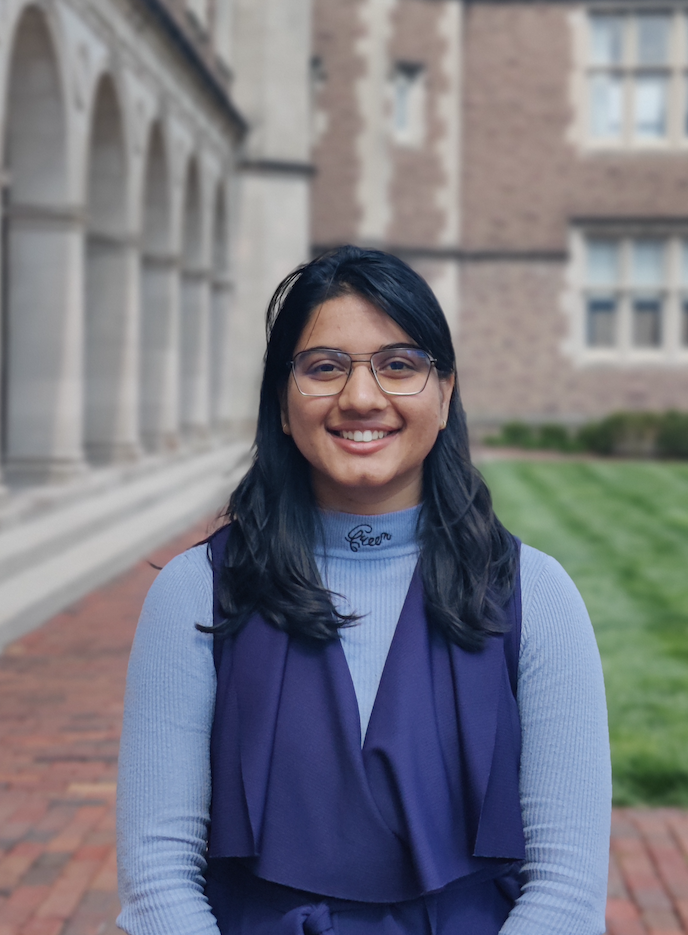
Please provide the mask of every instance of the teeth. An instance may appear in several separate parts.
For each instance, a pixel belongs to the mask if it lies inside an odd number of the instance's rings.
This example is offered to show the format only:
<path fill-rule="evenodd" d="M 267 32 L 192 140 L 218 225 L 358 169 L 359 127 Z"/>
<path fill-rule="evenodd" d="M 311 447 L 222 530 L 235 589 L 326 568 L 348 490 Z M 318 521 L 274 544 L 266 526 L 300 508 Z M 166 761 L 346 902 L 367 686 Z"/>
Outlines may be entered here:
<path fill-rule="evenodd" d="M 358 442 L 369 442 L 381 439 L 387 436 L 390 432 L 365 430 L 357 430 L 353 431 L 343 431 L 339 433 L 344 439 L 351 440 Z"/>

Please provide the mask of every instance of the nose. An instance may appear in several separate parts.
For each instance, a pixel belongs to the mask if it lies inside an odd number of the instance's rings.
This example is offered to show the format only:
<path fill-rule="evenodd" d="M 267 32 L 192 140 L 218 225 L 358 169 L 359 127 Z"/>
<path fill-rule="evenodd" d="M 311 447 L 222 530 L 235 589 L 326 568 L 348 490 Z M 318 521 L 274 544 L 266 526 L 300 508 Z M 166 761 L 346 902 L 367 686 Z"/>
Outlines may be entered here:
<path fill-rule="evenodd" d="M 386 396 L 380 389 L 372 373 L 370 362 L 366 361 L 353 361 L 351 374 L 339 397 L 339 409 L 353 411 L 362 414 L 372 411 L 378 411 L 386 408 L 388 401 Z"/>

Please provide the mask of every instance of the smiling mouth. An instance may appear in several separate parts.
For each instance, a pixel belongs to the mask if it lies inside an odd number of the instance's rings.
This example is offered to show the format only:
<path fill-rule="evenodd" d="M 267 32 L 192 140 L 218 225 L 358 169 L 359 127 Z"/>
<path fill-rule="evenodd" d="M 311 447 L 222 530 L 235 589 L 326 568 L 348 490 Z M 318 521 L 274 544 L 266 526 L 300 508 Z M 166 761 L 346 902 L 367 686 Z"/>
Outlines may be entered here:
<path fill-rule="evenodd" d="M 392 434 L 394 431 L 366 430 L 357 430 L 353 431 L 335 431 L 331 432 L 338 437 L 357 442 L 370 442 L 382 439 Z"/>

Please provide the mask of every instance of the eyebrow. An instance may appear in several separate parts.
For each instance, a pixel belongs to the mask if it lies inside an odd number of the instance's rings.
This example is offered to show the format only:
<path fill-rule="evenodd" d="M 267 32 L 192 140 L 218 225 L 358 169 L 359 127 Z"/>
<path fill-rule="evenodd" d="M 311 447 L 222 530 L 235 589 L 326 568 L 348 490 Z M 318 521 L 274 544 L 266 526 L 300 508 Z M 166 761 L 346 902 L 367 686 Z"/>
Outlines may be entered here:
<path fill-rule="evenodd" d="M 395 342 L 391 344 L 380 346 L 377 350 L 370 353 L 375 353 L 386 350 L 403 349 L 414 349 L 423 350 L 418 344 L 399 342 Z M 321 345 L 304 348 L 300 353 L 307 351 L 321 351 L 330 350 L 348 354 L 351 353 L 343 350 L 344 349 Z M 370 352 L 354 352 L 354 356 L 360 353 L 368 353 Z"/>

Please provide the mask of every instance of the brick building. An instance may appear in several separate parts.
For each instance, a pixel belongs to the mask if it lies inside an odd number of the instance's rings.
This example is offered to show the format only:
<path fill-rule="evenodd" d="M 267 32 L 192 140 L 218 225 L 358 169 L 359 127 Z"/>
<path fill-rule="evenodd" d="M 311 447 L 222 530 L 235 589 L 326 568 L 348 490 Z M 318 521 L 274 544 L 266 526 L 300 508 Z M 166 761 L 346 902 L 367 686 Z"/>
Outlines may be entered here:
<path fill-rule="evenodd" d="M 313 238 L 315 249 L 345 239 L 386 248 L 408 259 L 435 287 L 457 336 L 462 391 L 470 419 L 477 429 L 511 418 L 576 422 L 617 409 L 688 408 L 688 9 L 685 3 L 525 0 L 315 0 L 313 76 L 316 179 L 313 190 Z"/>

